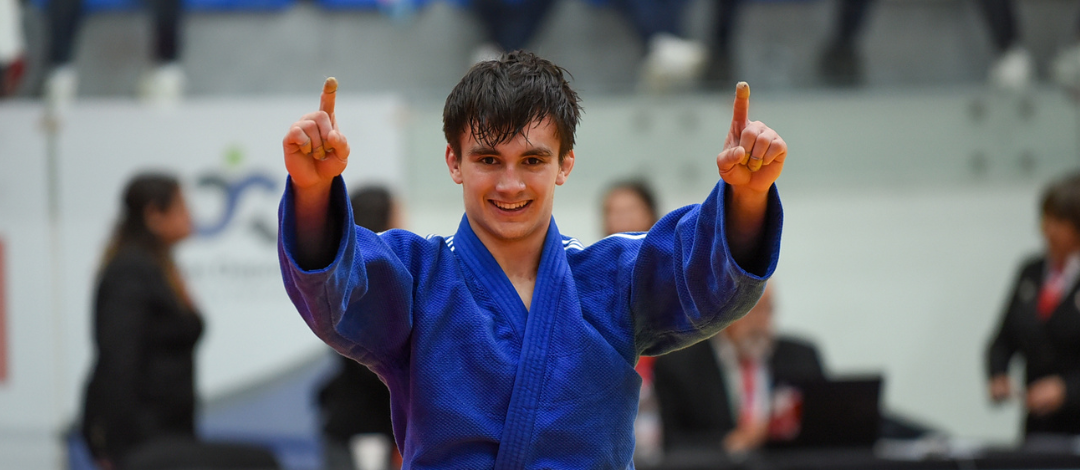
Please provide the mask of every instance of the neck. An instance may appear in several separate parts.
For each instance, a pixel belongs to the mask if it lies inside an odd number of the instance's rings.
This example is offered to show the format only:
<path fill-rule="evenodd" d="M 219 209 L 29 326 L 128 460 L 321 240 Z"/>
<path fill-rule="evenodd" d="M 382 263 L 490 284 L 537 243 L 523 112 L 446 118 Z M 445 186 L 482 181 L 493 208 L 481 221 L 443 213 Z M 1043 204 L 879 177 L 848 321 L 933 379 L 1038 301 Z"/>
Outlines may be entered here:
<path fill-rule="evenodd" d="M 543 226 L 541 230 L 537 230 L 523 238 L 511 240 L 497 239 L 482 230 L 478 230 L 470 218 L 470 227 L 491 254 L 514 287 L 527 310 L 531 310 L 531 302 L 546 234 L 550 225 L 550 220 Z"/>
<path fill-rule="evenodd" d="M 1065 254 L 1055 255 L 1048 256 L 1051 270 L 1063 270 L 1070 257 L 1075 253 L 1075 251 L 1071 251 Z"/>
<path fill-rule="evenodd" d="M 488 250 L 507 276 L 512 280 L 519 279 L 535 279 L 550 221 L 534 232 L 523 238 L 510 240 L 498 239 L 483 231 L 478 230 L 470 218 L 470 225 L 476 235 Z"/>

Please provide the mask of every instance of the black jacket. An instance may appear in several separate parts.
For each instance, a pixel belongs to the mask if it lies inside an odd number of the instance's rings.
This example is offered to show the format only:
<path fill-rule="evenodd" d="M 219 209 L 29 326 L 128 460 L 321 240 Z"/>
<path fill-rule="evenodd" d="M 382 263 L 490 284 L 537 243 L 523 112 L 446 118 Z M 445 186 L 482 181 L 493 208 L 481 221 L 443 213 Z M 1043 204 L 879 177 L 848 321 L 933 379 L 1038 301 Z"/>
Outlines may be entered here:
<path fill-rule="evenodd" d="M 686 348 L 657 358 L 654 368 L 654 385 L 660 405 L 665 450 L 718 450 L 725 436 L 736 427 L 728 395 L 726 380 L 717 361 L 710 341 L 706 340 Z M 816 350 L 808 344 L 788 338 L 778 338 L 769 363 L 774 385 L 809 380 L 824 379 L 824 374 Z"/>
<path fill-rule="evenodd" d="M 381 433 L 393 440 L 393 431 L 391 421 L 390 396 L 388 389 L 376 374 L 363 365 L 343 356 L 338 356 L 340 370 L 320 388 L 318 398 L 323 420 L 323 431 L 326 436 L 335 439 L 341 443 L 347 443 L 352 436 L 364 433 Z"/>
<path fill-rule="evenodd" d="M 1066 384 L 1066 397 L 1063 406 L 1057 412 L 1045 417 L 1026 416 L 1025 433 L 1051 433 L 1080 434 L 1080 282 L 1071 287 L 1046 322 L 1039 319 L 1036 312 L 1036 304 L 1046 271 L 1046 261 L 1043 257 L 1024 262 L 1014 286 L 998 331 L 991 341 L 987 353 L 987 371 L 990 377 L 1007 372 L 1010 360 L 1017 354 L 1023 357 L 1025 364 L 1026 383 L 1031 383 L 1041 378 L 1054 375 L 1060 375 Z"/>
<path fill-rule="evenodd" d="M 149 439 L 168 435 L 195 436 L 195 391 L 194 348 L 203 330 L 203 322 L 198 314 L 182 304 L 172 290 L 163 271 L 146 250 L 132 247 L 123 249 L 102 271 L 97 288 L 94 306 L 94 338 L 96 346 L 96 360 L 85 392 L 82 429 L 86 441 L 96 457 L 119 461 L 134 447 Z"/>

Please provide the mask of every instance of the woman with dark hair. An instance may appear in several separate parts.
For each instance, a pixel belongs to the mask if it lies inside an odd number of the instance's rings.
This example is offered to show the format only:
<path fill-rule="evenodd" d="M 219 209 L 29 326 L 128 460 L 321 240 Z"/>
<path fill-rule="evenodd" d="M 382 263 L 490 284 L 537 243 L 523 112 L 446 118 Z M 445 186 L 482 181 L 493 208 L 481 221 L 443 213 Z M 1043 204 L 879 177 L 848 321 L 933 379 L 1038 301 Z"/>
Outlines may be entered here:
<path fill-rule="evenodd" d="M 203 330 L 203 321 L 186 288 L 172 256 L 172 248 L 192 233 L 192 223 L 177 180 L 165 174 L 141 174 L 131 180 L 124 191 L 122 214 L 106 250 L 99 274 L 94 305 L 94 335 L 96 359 L 86 391 L 83 410 L 82 433 L 95 459 L 102 469 L 162 468 L 161 464 L 192 465 L 201 468 L 278 468 L 275 459 L 265 450 L 239 445 L 198 443 L 195 434 L 195 414 L 196 404 L 194 348 Z"/>
<path fill-rule="evenodd" d="M 659 220 L 659 216 L 655 197 L 652 191 L 644 181 L 638 180 L 627 180 L 610 185 L 603 199 L 603 214 L 604 224 L 603 228 L 605 236 L 622 232 L 646 232 Z"/>
<path fill-rule="evenodd" d="M 1080 174 L 1074 174 L 1053 183 L 1044 194 L 1041 203 L 1041 229 L 1045 243 L 1045 253 L 1023 264 L 999 329 L 988 348 L 987 359 L 990 397 L 997 403 L 1013 396 L 1013 387 L 1008 374 L 1009 364 L 1016 355 L 1022 356 L 1025 364 L 1025 389 L 1023 400 L 1027 413 L 1024 431 L 1028 437 L 1039 434 L 1080 434 L 1080 282 Z"/>

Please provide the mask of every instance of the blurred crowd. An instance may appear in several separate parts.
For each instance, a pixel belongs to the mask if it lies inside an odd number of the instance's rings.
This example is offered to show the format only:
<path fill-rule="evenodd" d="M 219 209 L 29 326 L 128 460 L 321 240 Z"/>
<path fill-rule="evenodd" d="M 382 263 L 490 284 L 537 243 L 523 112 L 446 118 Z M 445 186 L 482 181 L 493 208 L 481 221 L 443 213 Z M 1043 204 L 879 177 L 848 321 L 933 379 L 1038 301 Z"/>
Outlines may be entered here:
<path fill-rule="evenodd" d="M 600 7 L 617 10 L 637 36 L 642 54 L 637 74 L 638 88 L 648 92 L 697 89 L 729 89 L 739 72 L 732 38 L 744 3 L 740 0 L 710 0 L 709 32 L 702 39 L 688 36 L 688 0 L 589 0 Z M 73 56 L 87 12 L 87 4 L 82 0 L 49 0 L 37 3 L 20 0 L 0 0 L 0 97 L 12 96 L 23 87 L 55 104 L 69 103 L 77 94 L 79 78 Z M 971 0 L 977 2 L 995 57 L 986 72 L 987 84 L 1014 91 L 1030 86 L 1044 65 L 1052 81 L 1076 93 L 1080 91 L 1080 18 L 1058 46 L 1058 52 L 1049 64 L 1038 64 L 1025 45 L 1015 0 Z M 134 91 L 144 102 L 173 104 L 183 96 L 190 72 L 183 67 L 184 22 L 188 5 L 181 0 L 148 0 L 137 3 L 150 13 L 153 27 L 152 67 L 143 73 Z M 536 47 L 535 39 L 557 1 L 553 0 L 475 0 L 455 3 L 472 12 L 483 28 L 483 41 L 475 46 L 470 60 L 479 61 L 496 57 L 503 52 Z M 864 59 L 859 39 L 874 12 L 876 0 L 835 0 L 831 31 L 816 60 L 819 83 L 843 87 L 857 86 L 865 81 Z M 22 27 L 24 15 L 19 10 L 40 7 L 46 18 L 45 44 L 37 48 L 29 47 Z M 394 12 L 422 8 L 424 0 L 343 0 L 343 6 Z M 25 87 L 29 50 L 44 50 L 42 82 Z"/>

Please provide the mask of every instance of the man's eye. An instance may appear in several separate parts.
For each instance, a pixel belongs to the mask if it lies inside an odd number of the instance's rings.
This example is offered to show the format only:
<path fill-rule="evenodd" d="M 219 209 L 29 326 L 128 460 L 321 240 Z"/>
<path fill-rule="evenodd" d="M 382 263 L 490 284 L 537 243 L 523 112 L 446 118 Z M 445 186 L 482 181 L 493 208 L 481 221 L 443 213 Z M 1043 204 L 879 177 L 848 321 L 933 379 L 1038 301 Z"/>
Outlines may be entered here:
<path fill-rule="evenodd" d="M 496 159 L 493 157 L 483 157 L 478 161 L 483 164 L 488 165 L 492 165 L 496 163 Z"/>
<path fill-rule="evenodd" d="M 526 160 L 526 164 L 531 165 L 538 165 L 543 163 L 544 162 L 540 159 L 536 157 L 531 157 Z"/>

